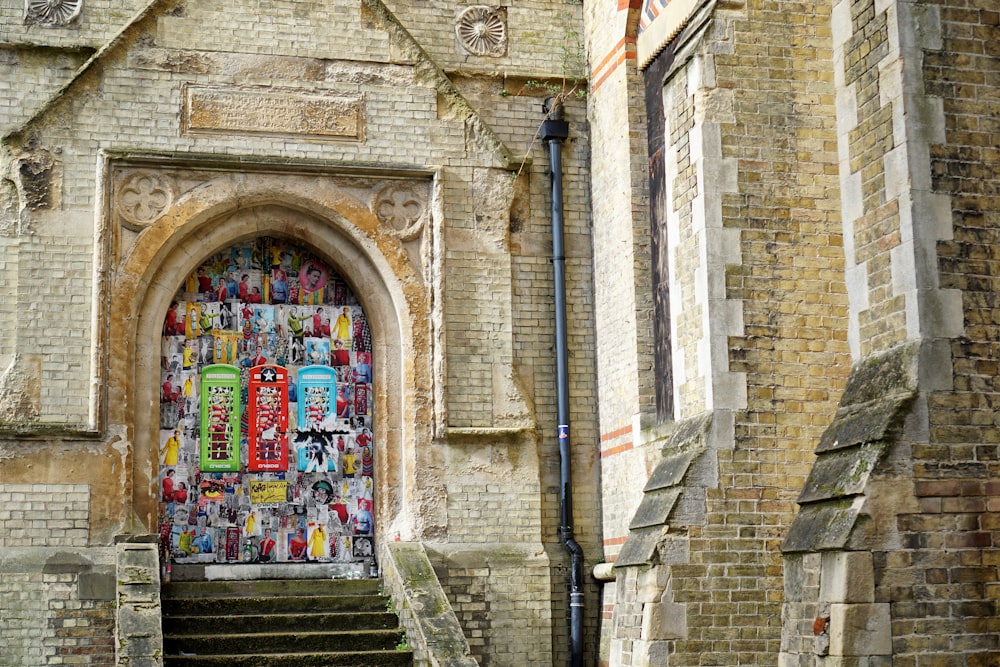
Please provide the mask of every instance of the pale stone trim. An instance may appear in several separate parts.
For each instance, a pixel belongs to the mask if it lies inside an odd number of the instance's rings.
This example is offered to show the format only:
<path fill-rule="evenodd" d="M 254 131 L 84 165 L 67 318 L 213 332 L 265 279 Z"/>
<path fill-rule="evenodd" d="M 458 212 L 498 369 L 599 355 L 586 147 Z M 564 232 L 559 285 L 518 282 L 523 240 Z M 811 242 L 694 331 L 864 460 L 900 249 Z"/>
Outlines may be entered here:
<path fill-rule="evenodd" d="M 676 233 L 667 234 L 670 256 L 671 338 L 674 349 L 674 396 L 682 397 L 682 385 L 698 377 L 704 385 L 699 404 L 686 406 L 679 400 L 675 406 L 675 418 L 679 419 L 708 410 L 743 409 L 747 402 L 745 373 L 730 373 L 728 359 L 729 337 L 743 335 L 742 302 L 726 298 L 725 271 L 727 266 L 742 263 L 739 229 L 724 229 L 722 222 L 722 195 L 738 191 L 736 159 L 722 157 L 721 124 L 732 111 L 731 96 L 715 87 L 714 60 L 709 54 L 694 57 L 682 72 L 688 77 L 686 94 L 694 97 L 695 123 L 689 132 L 690 160 L 696 171 L 696 193 L 691 204 L 691 224 L 697 247 L 696 269 L 689 275 L 678 275 L 677 268 L 680 263 L 677 253 L 682 251 Z M 676 346 L 683 337 L 677 326 L 685 305 L 684 294 L 693 292 L 695 307 L 701 308 L 699 341 L 693 356 L 688 349 Z M 672 191 L 668 185 L 667 198 L 668 225 L 671 231 L 679 229 L 682 221 L 674 208 Z M 676 154 L 672 145 L 666 145 L 666 176 L 669 185 L 676 176 Z M 668 98 L 663 108 L 670 109 L 672 104 Z M 670 85 L 663 89 L 670 95 Z"/>
<path fill-rule="evenodd" d="M 942 99 L 927 96 L 923 91 L 922 50 L 941 48 L 939 8 L 885 0 L 876 3 L 876 11 L 887 13 L 889 54 L 879 65 L 879 102 L 891 106 L 895 148 L 882 156 L 886 201 L 898 200 L 901 244 L 890 251 L 893 293 L 905 296 L 906 340 L 961 336 L 964 322 L 960 291 L 939 289 L 936 243 L 952 238 L 950 197 L 931 191 L 930 145 L 943 142 L 945 124 Z M 861 359 L 860 314 L 870 307 L 866 263 L 857 263 L 855 252 L 855 223 L 863 216 L 860 173 L 851 173 L 849 135 L 858 125 L 857 85 L 845 82 L 845 48 L 853 33 L 849 1 L 843 0 L 833 7 L 831 21 L 834 59 L 834 77 L 837 88 L 837 124 L 847 285 L 850 305 L 848 339 L 853 359 Z"/>
<path fill-rule="evenodd" d="M 642 32 L 638 35 L 637 44 L 637 57 L 640 70 L 645 68 L 683 28 L 702 0 L 671 0 L 663 12 Z"/>

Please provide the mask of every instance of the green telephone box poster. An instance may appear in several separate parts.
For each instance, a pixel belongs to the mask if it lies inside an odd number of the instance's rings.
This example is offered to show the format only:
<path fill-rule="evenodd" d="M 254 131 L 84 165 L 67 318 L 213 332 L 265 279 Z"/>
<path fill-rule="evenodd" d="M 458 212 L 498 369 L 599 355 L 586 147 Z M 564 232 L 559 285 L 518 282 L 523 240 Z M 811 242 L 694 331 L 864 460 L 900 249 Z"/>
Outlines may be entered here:
<path fill-rule="evenodd" d="M 239 455 L 240 451 L 240 370 L 234 366 L 222 364 L 206 366 L 201 373 L 200 432 L 200 470 L 208 472 L 239 471 L 240 467 Z"/>

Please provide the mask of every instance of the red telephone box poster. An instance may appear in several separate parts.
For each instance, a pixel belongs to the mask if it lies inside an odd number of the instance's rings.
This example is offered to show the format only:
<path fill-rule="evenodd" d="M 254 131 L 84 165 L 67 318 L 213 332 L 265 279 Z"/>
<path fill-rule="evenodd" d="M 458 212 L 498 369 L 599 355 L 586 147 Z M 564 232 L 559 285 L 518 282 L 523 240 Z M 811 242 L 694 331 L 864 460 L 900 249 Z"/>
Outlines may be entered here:
<path fill-rule="evenodd" d="M 255 472 L 270 471 L 286 471 L 288 466 L 288 370 L 279 366 L 258 366 L 251 369 L 248 387 L 248 470 Z"/>

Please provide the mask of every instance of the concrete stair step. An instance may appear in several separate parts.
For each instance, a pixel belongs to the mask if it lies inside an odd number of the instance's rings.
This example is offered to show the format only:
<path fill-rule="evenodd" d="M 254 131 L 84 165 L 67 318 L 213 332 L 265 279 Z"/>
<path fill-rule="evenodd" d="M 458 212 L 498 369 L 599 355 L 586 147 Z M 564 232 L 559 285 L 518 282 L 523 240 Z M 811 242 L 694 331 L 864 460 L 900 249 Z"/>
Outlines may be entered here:
<path fill-rule="evenodd" d="M 180 667 L 184 665 L 197 665 L 203 667 L 231 667 L 235 665 L 242 667 L 409 667 L 413 665 L 412 651 L 362 651 L 347 653 L 303 653 L 236 655 L 192 656 L 165 656 L 164 667 Z"/>
<path fill-rule="evenodd" d="M 171 582 L 163 586 L 161 599 L 163 624 L 164 665 L 239 665 L 267 667 L 325 665 L 332 667 L 347 666 L 412 665 L 412 651 L 395 649 L 405 640 L 397 615 L 387 611 L 389 598 L 380 593 L 380 581 L 372 579 L 312 579 L 192 581 Z"/>
<path fill-rule="evenodd" d="M 168 598 L 161 601 L 164 616 L 182 615 L 192 616 L 277 614 L 299 612 L 344 612 L 353 611 L 364 612 L 385 611 L 387 603 L 386 597 L 373 596 L 334 595 L 330 596 L 317 595 L 313 596 L 288 596 L 284 597 L 268 596 L 256 596 L 224 598 Z"/>
<path fill-rule="evenodd" d="M 164 651 L 170 655 L 191 654 L 200 655 L 231 654 L 312 653 L 348 652 L 360 650 L 393 650 L 402 640 L 402 633 L 398 628 L 377 630 L 353 630 L 341 632 L 316 631 L 308 632 L 276 633 L 268 631 L 240 634 L 176 635 L 172 633 L 164 634 Z"/>
<path fill-rule="evenodd" d="M 276 595 L 284 596 L 295 595 L 378 595 L 380 591 L 380 581 L 376 579 L 305 579 L 301 580 L 271 579 L 267 580 L 252 580 L 190 581 L 165 583 L 162 588 L 161 597 L 166 598 L 231 597 L 263 596 Z"/>
<path fill-rule="evenodd" d="M 244 634 L 259 628 L 266 628 L 271 632 L 295 632 L 305 628 L 323 628 L 335 631 L 344 631 L 394 629 L 398 627 L 398 618 L 394 613 L 385 611 L 360 611 L 353 610 L 342 612 L 310 612 L 273 613 L 269 614 L 257 613 L 218 615 L 170 615 L 170 635 L 195 635 L 211 633 L 225 633 Z"/>

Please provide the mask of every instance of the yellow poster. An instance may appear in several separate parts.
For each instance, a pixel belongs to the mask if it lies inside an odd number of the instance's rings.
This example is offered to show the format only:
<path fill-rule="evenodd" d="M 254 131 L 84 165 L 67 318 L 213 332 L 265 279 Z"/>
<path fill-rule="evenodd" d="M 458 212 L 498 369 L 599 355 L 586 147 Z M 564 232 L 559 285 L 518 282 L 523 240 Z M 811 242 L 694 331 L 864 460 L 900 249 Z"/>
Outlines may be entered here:
<path fill-rule="evenodd" d="M 278 503 L 282 503 L 286 501 L 287 495 L 288 482 L 283 480 L 277 481 L 249 481 L 250 502 L 254 505 Z"/>

